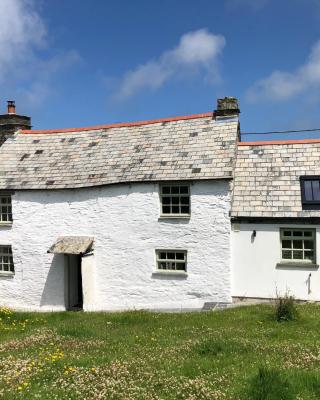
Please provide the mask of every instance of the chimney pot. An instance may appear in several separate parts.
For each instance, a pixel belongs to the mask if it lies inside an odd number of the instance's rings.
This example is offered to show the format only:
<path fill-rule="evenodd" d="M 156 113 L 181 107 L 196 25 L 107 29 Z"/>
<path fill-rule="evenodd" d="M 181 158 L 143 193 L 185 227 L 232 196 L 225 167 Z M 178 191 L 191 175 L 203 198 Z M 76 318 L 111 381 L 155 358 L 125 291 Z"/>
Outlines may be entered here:
<path fill-rule="evenodd" d="M 7 113 L 10 114 L 16 114 L 16 110 L 15 101 L 10 100 L 8 101 L 7 102 Z"/>
<path fill-rule="evenodd" d="M 240 112 L 237 98 L 233 97 L 224 97 L 226 98 L 218 99 L 217 102 L 217 108 L 215 111 L 215 115 L 219 117 L 225 117 L 238 116 Z"/>

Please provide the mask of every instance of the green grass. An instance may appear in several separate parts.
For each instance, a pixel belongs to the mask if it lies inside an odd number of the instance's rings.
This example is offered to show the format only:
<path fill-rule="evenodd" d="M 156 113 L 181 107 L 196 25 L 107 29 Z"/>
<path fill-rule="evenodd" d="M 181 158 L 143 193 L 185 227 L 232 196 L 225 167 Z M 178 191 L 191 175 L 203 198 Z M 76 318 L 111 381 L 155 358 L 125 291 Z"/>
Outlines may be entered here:
<path fill-rule="evenodd" d="M 274 308 L 270 306 L 255 306 L 204 313 L 169 314 L 142 312 L 108 313 L 14 313 L 0 309 L 0 399 L 78 399 L 147 400 L 151 399 L 222 400 L 318 400 L 320 396 L 320 305 L 299 305 L 299 319 L 280 323 L 276 321 Z"/>

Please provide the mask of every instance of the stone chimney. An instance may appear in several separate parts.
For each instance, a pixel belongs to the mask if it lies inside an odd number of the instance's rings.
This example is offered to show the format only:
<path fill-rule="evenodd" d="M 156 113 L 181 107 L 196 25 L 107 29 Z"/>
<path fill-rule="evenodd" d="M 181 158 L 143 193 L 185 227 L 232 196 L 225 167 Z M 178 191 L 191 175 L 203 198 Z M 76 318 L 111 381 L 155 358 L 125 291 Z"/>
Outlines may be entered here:
<path fill-rule="evenodd" d="M 233 97 L 225 97 L 225 98 L 217 100 L 217 108 L 215 111 L 215 116 L 219 118 L 233 117 L 237 117 L 239 115 L 240 111 L 237 98 Z"/>
<path fill-rule="evenodd" d="M 9 100 L 11 101 L 7 101 L 7 113 L 0 115 L 0 147 L 6 139 L 14 134 L 17 130 L 22 129 L 31 129 L 31 121 L 30 117 L 15 114 L 16 112 L 15 101 Z"/>

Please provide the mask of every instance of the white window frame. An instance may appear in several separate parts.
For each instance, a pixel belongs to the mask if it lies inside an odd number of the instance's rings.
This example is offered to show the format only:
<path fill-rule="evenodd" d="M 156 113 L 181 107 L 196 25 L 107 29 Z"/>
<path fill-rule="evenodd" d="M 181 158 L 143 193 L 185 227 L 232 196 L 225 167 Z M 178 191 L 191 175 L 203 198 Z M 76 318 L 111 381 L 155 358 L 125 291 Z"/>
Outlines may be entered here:
<path fill-rule="evenodd" d="M 191 214 L 191 187 L 190 183 L 176 182 L 169 182 L 167 183 L 163 183 L 159 184 L 160 209 L 160 218 L 190 218 Z M 188 205 L 189 209 L 189 213 L 184 213 L 180 212 L 176 213 L 171 212 L 169 213 L 163 213 L 163 207 L 166 206 L 163 202 L 164 197 L 178 198 L 179 200 L 176 206 L 178 206 L 180 210 L 184 205 Z M 188 187 L 188 193 L 180 193 L 180 189 L 178 193 L 163 193 L 163 188 L 167 187 Z M 181 197 L 189 197 L 189 204 L 181 204 Z M 172 209 L 172 202 L 170 202 L 170 206 Z"/>
<path fill-rule="evenodd" d="M 0 275 L 14 275 L 15 271 L 13 258 L 12 247 L 11 245 L 7 245 L 1 244 L 0 247 Z"/>
<path fill-rule="evenodd" d="M 280 228 L 280 233 L 281 263 L 291 263 L 312 264 L 316 264 L 316 230 L 313 228 Z M 283 258 L 283 251 L 291 251 L 292 254 L 292 258 Z M 302 236 L 294 236 L 293 233 L 296 232 L 307 232 L 312 234 L 308 236 L 300 235 Z M 305 247 L 305 241 L 313 241 L 313 249 Z M 283 247 L 283 240 L 291 241 L 291 247 Z M 302 248 L 294 247 L 294 241 L 298 241 L 302 241 Z M 298 252 L 302 252 L 302 258 L 294 258 L 294 251 Z M 313 259 L 305 258 L 305 253 L 309 252 L 313 252 Z M 291 236 L 285 235 L 285 232 L 291 231 Z"/>
<path fill-rule="evenodd" d="M 0 225 L 11 225 L 13 221 L 12 214 L 12 197 L 10 193 L 1 193 L 0 191 Z"/>
<path fill-rule="evenodd" d="M 155 253 L 156 253 L 156 273 L 171 274 L 177 274 L 186 275 L 187 273 L 187 250 L 181 249 L 156 249 Z M 162 268 L 160 267 L 160 263 L 164 263 L 185 264 L 185 266 L 183 270 L 182 269 L 168 268 Z M 183 259 L 178 258 L 168 258 L 168 255 L 166 255 L 166 258 L 161 258 L 161 253 L 178 253 L 183 254 Z"/>

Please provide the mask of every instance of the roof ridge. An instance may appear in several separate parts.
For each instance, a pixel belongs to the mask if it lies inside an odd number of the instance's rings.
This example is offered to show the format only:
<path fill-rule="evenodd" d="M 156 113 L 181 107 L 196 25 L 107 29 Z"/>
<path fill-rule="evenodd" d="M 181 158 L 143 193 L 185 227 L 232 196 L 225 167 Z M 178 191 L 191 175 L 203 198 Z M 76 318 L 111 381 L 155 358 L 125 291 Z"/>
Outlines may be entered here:
<path fill-rule="evenodd" d="M 26 134 L 45 134 L 64 133 L 79 132 L 95 130 L 115 128 L 122 127 L 130 127 L 148 125 L 164 122 L 172 122 L 182 120 L 196 119 L 214 116 L 214 112 L 205 112 L 207 113 L 194 114 L 182 116 L 171 117 L 131 122 L 123 123 L 118 123 L 103 125 L 90 126 L 78 128 L 49 129 L 45 130 L 20 130 L 19 133 Z"/>

